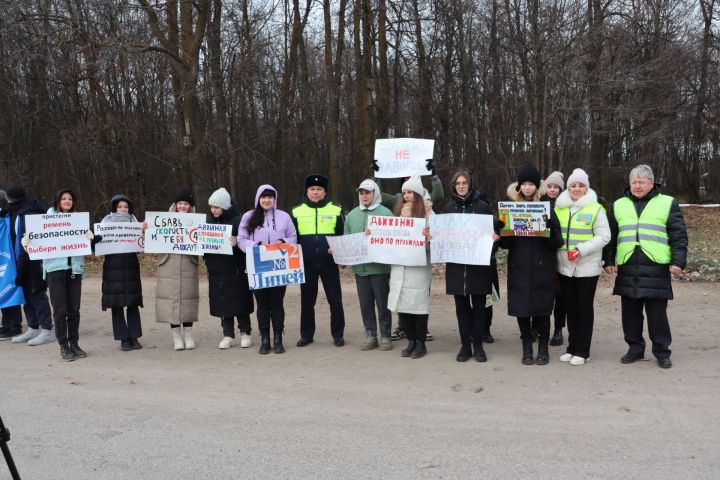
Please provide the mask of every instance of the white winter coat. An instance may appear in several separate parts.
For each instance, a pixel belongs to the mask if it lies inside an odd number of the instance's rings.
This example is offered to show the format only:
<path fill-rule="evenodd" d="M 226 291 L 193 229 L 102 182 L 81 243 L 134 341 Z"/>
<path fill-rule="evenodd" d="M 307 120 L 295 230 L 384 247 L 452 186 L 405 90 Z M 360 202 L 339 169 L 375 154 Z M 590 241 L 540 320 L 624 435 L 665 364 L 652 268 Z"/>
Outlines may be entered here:
<path fill-rule="evenodd" d="M 574 262 L 567 259 L 567 250 L 557 249 L 557 270 L 559 274 L 569 277 L 588 277 L 599 276 L 602 271 L 603 264 L 602 259 L 602 251 L 604 246 L 609 243 L 611 236 L 610 228 L 605 210 L 601 207 L 593 224 L 593 237 L 589 240 L 578 244 L 576 248 L 580 253 L 580 258 Z M 598 202 L 597 195 L 592 189 L 588 189 L 587 193 L 577 201 L 573 201 L 568 190 L 563 191 L 557 199 L 555 206 L 556 211 L 561 208 L 570 208 L 571 215 L 583 208 Z"/>

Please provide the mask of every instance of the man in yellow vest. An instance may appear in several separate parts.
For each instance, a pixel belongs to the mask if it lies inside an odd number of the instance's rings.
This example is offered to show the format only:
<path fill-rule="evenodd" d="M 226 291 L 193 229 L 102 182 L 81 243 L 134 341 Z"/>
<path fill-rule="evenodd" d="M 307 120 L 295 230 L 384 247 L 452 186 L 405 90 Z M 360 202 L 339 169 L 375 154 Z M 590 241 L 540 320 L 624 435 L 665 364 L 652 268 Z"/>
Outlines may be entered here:
<path fill-rule="evenodd" d="M 605 248 L 603 254 L 606 273 L 617 273 L 613 294 L 621 296 L 622 322 L 625 340 L 629 346 L 628 352 L 622 357 L 621 363 L 628 364 L 644 358 L 645 342 L 643 335 L 643 308 L 647 317 L 649 335 L 652 342 L 652 352 L 661 368 L 670 368 L 672 364 L 670 357 L 671 334 L 666 310 L 668 301 L 673 298 L 671 275 L 680 275 L 686 264 L 688 238 L 683 216 L 678 203 L 674 198 L 660 193 L 660 185 L 654 183 L 654 174 L 648 165 L 638 165 L 629 174 L 630 185 L 623 197 L 614 202 L 609 220 L 613 239 Z"/>
<path fill-rule="evenodd" d="M 340 347 L 344 345 L 344 329 L 345 323 L 339 270 L 332 257 L 326 237 L 334 235 L 342 235 L 344 230 L 344 219 L 341 207 L 330 200 L 327 194 L 329 183 L 328 177 L 317 174 L 312 174 L 305 177 L 306 194 L 302 202 L 292 209 L 291 216 L 297 230 L 299 243 L 302 247 L 305 272 L 305 283 L 301 285 L 301 322 L 300 329 L 301 337 L 296 344 L 299 348 L 313 343 L 315 330 L 315 314 L 314 310 L 318 291 L 318 280 L 322 281 L 324 290 L 330 307 L 331 317 L 331 332 L 335 346 Z"/>

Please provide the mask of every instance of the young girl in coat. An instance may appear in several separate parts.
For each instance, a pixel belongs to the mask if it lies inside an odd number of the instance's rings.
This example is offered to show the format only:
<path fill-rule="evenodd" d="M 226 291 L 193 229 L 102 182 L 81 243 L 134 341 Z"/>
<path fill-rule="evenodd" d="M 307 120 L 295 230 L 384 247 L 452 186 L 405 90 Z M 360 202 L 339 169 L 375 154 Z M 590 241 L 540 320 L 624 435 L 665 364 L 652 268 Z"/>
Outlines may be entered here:
<path fill-rule="evenodd" d="M 257 190 L 255 198 L 255 208 L 245 213 L 241 219 L 237 243 L 240 250 L 251 255 L 254 245 L 269 245 L 286 243 L 297 244 L 297 235 L 295 227 L 289 214 L 277 208 L 277 191 L 272 185 L 261 185 Z M 271 351 L 270 338 L 270 323 L 274 332 L 272 350 L 279 355 L 285 351 L 282 341 L 285 315 L 283 301 L 286 290 L 286 286 L 278 286 L 253 291 L 257 304 L 257 320 L 261 335 L 260 354 L 267 354 Z"/>
<path fill-rule="evenodd" d="M 102 307 L 103 311 L 111 308 L 114 339 L 121 342 L 121 350 L 125 351 L 142 349 L 138 340 L 142 335 L 141 321 L 139 308 L 143 306 L 142 289 L 139 263 L 137 253 L 119 253 L 104 256 L 102 290 Z M 112 197 L 110 204 L 110 212 L 100 223 L 133 222 L 138 222 L 133 213 L 133 207 L 129 198 L 121 193 Z M 94 243 L 102 241 L 101 235 L 95 235 Z"/>
<path fill-rule="evenodd" d="M 169 323 L 174 341 L 174 350 L 192 349 L 196 348 L 192 333 L 192 326 L 198 319 L 199 286 L 198 271 L 199 257 L 192 255 L 168 254 L 160 254 L 158 260 L 156 295 L 156 321 L 160 323 Z M 187 189 L 180 189 L 177 193 L 174 202 L 169 211 L 181 213 L 195 213 L 193 193 Z"/>
<path fill-rule="evenodd" d="M 520 331 L 523 349 L 522 361 L 523 365 L 546 365 L 549 361 L 548 345 L 549 341 L 550 315 L 553 310 L 555 291 L 556 261 L 556 250 L 563 244 L 557 221 L 551 209 L 551 216 L 547 223 L 550 237 L 503 237 L 500 241 L 500 246 L 509 250 L 508 261 L 507 286 L 508 316 L 516 316 Z M 545 190 L 538 171 L 533 165 L 528 165 L 519 171 L 518 181 L 510 185 L 507 190 L 508 197 L 511 201 L 522 202 L 539 202 Z M 538 354 L 534 360 L 531 333 L 531 325 L 537 329 L 539 335 Z"/>
<path fill-rule="evenodd" d="M 80 310 L 82 276 L 84 272 L 84 256 L 74 256 L 43 260 L 43 267 L 50 294 L 50 301 L 52 306 L 56 337 L 60 345 L 61 357 L 64 361 L 72 361 L 78 358 L 84 358 L 88 355 L 78 346 L 79 334 Z M 75 211 L 76 197 L 72 190 L 64 189 L 57 193 L 53 206 L 48 210 L 47 214 L 64 213 L 71 213 Z M 92 233 L 88 231 L 88 238 L 92 239 Z"/>
<path fill-rule="evenodd" d="M 579 168 L 574 170 L 568 179 L 568 189 L 559 196 L 555 205 L 555 211 L 561 227 L 563 243 L 557 253 L 558 269 L 562 289 L 565 297 L 568 320 L 568 344 L 566 352 L 559 359 L 576 366 L 585 364 L 590 358 L 590 349 L 594 320 L 594 297 L 599 276 L 602 270 L 602 249 L 612 238 L 605 209 L 599 204 L 597 194 L 589 187 L 589 178 L 586 172 Z"/>
<path fill-rule="evenodd" d="M 550 340 L 550 345 L 555 346 L 559 346 L 564 343 L 564 339 L 562 331 L 566 324 L 566 312 L 562 290 L 559 277 L 556 280 L 556 285 L 555 302 L 553 311 L 554 323 L 554 329 L 553 334 Z M 554 171 L 545 179 L 546 193 L 540 200 L 550 202 L 551 209 L 555 209 L 555 202 L 564 189 L 564 175 L 558 171 Z"/>
<path fill-rule="evenodd" d="M 246 272 L 245 255 L 237 246 L 236 242 L 241 218 L 234 204 L 228 191 L 224 188 L 220 188 L 211 195 L 208 201 L 211 211 L 207 218 L 207 223 L 224 224 L 231 225 L 230 242 L 233 246 L 233 255 L 205 254 L 204 259 L 207 267 L 209 287 L 210 316 L 221 317 L 221 323 L 223 330 L 223 337 L 219 345 L 219 349 L 227 349 L 231 347 L 235 339 L 234 322 L 236 317 L 241 336 L 240 347 L 245 348 L 252 347 L 250 314 L 254 311 L 253 297 L 250 291 Z"/>
<path fill-rule="evenodd" d="M 401 352 L 401 356 L 416 359 L 423 357 L 427 352 L 425 344 L 430 306 L 430 288 L 432 277 L 432 267 L 428 259 L 425 266 L 409 266 L 393 265 L 391 269 L 390 284 L 390 291 L 388 297 L 388 309 L 398 314 L 399 327 L 405 332 L 408 343 L 407 347 Z M 402 185 L 402 200 L 397 203 L 394 212 L 396 216 L 410 217 L 425 219 L 432 213 L 430 198 L 423 186 L 419 176 L 413 176 Z M 427 226 L 423 232 L 426 238 L 426 251 L 429 255 L 429 232 Z"/>

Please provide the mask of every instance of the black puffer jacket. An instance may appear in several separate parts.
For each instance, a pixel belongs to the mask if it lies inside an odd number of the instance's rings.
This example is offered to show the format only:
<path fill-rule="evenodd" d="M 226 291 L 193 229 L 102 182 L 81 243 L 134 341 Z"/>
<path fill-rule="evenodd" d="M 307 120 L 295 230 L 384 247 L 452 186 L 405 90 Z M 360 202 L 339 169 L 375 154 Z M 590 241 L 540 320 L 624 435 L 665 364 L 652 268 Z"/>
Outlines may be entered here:
<path fill-rule="evenodd" d="M 544 316 L 552 313 L 554 305 L 556 272 L 556 250 L 562 246 L 562 238 L 558 221 L 551 208 L 551 217 L 548 222 L 550 236 L 545 238 L 533 237 L 503 237 L 500 241 L 500 247 L 509 250 L 508 259 L 507 293 L 508 307 L 508 315 L 518 317 Z M 520 196 L 516 193 L 514 184 L 508 188 L 509 199 L 513 201 L 520 201 Z M 543 192 L 539 192 L 535 201 L 539 201 Z"/>
<path fill-rule="evenodd" d="M 17 273 L 15 281 L 16 285 L 20 286 L 27 292 L 35 293 L 47 290 L 47 285 L 43 277 L 43 264 L 42 260 L 30 260 L 28 253 L 20 246 L 19 257 L 17 263 Z M 16 237 L 22 237 L 26 231 L 25 224 L 25 215 L 45 214 L 48 208 L 46 204 L 39 200 L 34 198 L 25 198 L 17 202 L 8 204 L 7 209 L 2 212 L 10 216 L 11 238 L 13 248 L 17 247 Z M 18 217 L 20 218 L 19 227 L 19 231 L 16 231 L 16 225 Z"/>
<path fill-rule="evenodd" d="M 143 301 L 139 262 L 136 253 L 122 253 L 106 255 L 103 263 L 102 302 L 102 310 L 135 306 L 143 307 Z"/>
<path fill-rule="evenodd" d="M 210 315 L 217 317 L 228 317 L 250 315 L 254 310 L 253 299 L 249 287 L 246 269 L 246 256 L 236 245 L 233 249 L 233 256 L 214 254 L 204 254 L 204 260 L 207 267 L 209 286 L 209 293 Z M 207 223 L 224 224 L 232 225 L 232 236 L 237 236 L 241 218 L 234 204 L 229 209 L 224 211 L 220 217 L 216 218 L 210 213 L 207 217 Z"/>
<path fill-rule="evenodd" d="M 451 295 L 483 295 L 490 294 L 492 290 L 492 285 L 497 277 L 497 267 L 494 254 L 494 247 L 490 266 L 457 264 L 453 263 L 446 263 L 446 294 Z M 453 200 L 445 206 L 443 213 L 450 214 L 454 213 L 465 214 L 481 214 L 492 215 L 491 207 L 482 199 L 482 194 L 473 188 L 471 179 L 471 190 L 465 198 L 458 196 L 454 186 L 452 194 Z M 500 228 L 496 223 L 495 228 Z"/>
<path fill-rule="evenodd" d="M 613 294 L 636 299 L 644 298 L 659 299 L 672 299 L 673 295 L 669 265 L 655 263 L 644 254 L 638 245 L 633 254 L 626 263 L 618 267 L 617 275 Z M 685 269 L 687 255 L 688 239 L 684 219 L 677 200 L 673 199 L 667 222 L 668 241 L 671 248 L 671 264 Z M 603 250 L 604 266 L 615 266 L 615 259 L 618 231 L 618 225 L 611 208 L 608 214 L 612 237 L 611 241 Z M 635 198 L 630 192 L 629 188 L 625 190 L 624 195 L 632 200 L 639 216 L 652 198 L 661 193 L 661 186 L 656 183 L 652 190 L 642 199 Z"/>

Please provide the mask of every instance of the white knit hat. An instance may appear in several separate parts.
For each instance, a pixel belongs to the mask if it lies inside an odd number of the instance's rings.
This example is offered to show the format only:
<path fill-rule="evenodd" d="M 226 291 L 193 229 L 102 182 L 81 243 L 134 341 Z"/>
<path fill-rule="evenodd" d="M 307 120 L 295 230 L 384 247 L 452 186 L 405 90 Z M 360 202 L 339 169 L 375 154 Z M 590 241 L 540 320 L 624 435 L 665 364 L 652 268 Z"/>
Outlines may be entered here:
<path fill-rule="evenodd" d="M 545 180 L 545 185 L 554 185 L 558 186 L 563 191 L 565 186 L 564 183 L 564 176 L 560 171 L 555 171 L 549 174 Z"/>
<path fill-rule="evenodd" d="M 421 177 L 416 175 L 411 177 L 403 183 L 401 190 L 402 191 L 410 190 L 416 193 L 422 198 L 424 195 L 425 190 L 422 184 Z"/>
<path fill-rule="evenodd" d="M 228 191 L 224 188 L 220 188 L 213 193 L 208 200 L 208 204 L 211 206 L 215 206 L 223 209 L 224 210 L 228 210 L 231 206 L 231 197 Z"/>
<path fill-rule="evenodd" d="M 574 183 L 580 183 L 584 185 L 589 189 L 590 187 L 588 174 L 582 169 L 576 168 L 569 177 L 567 181 L 568 187 Z"/>

